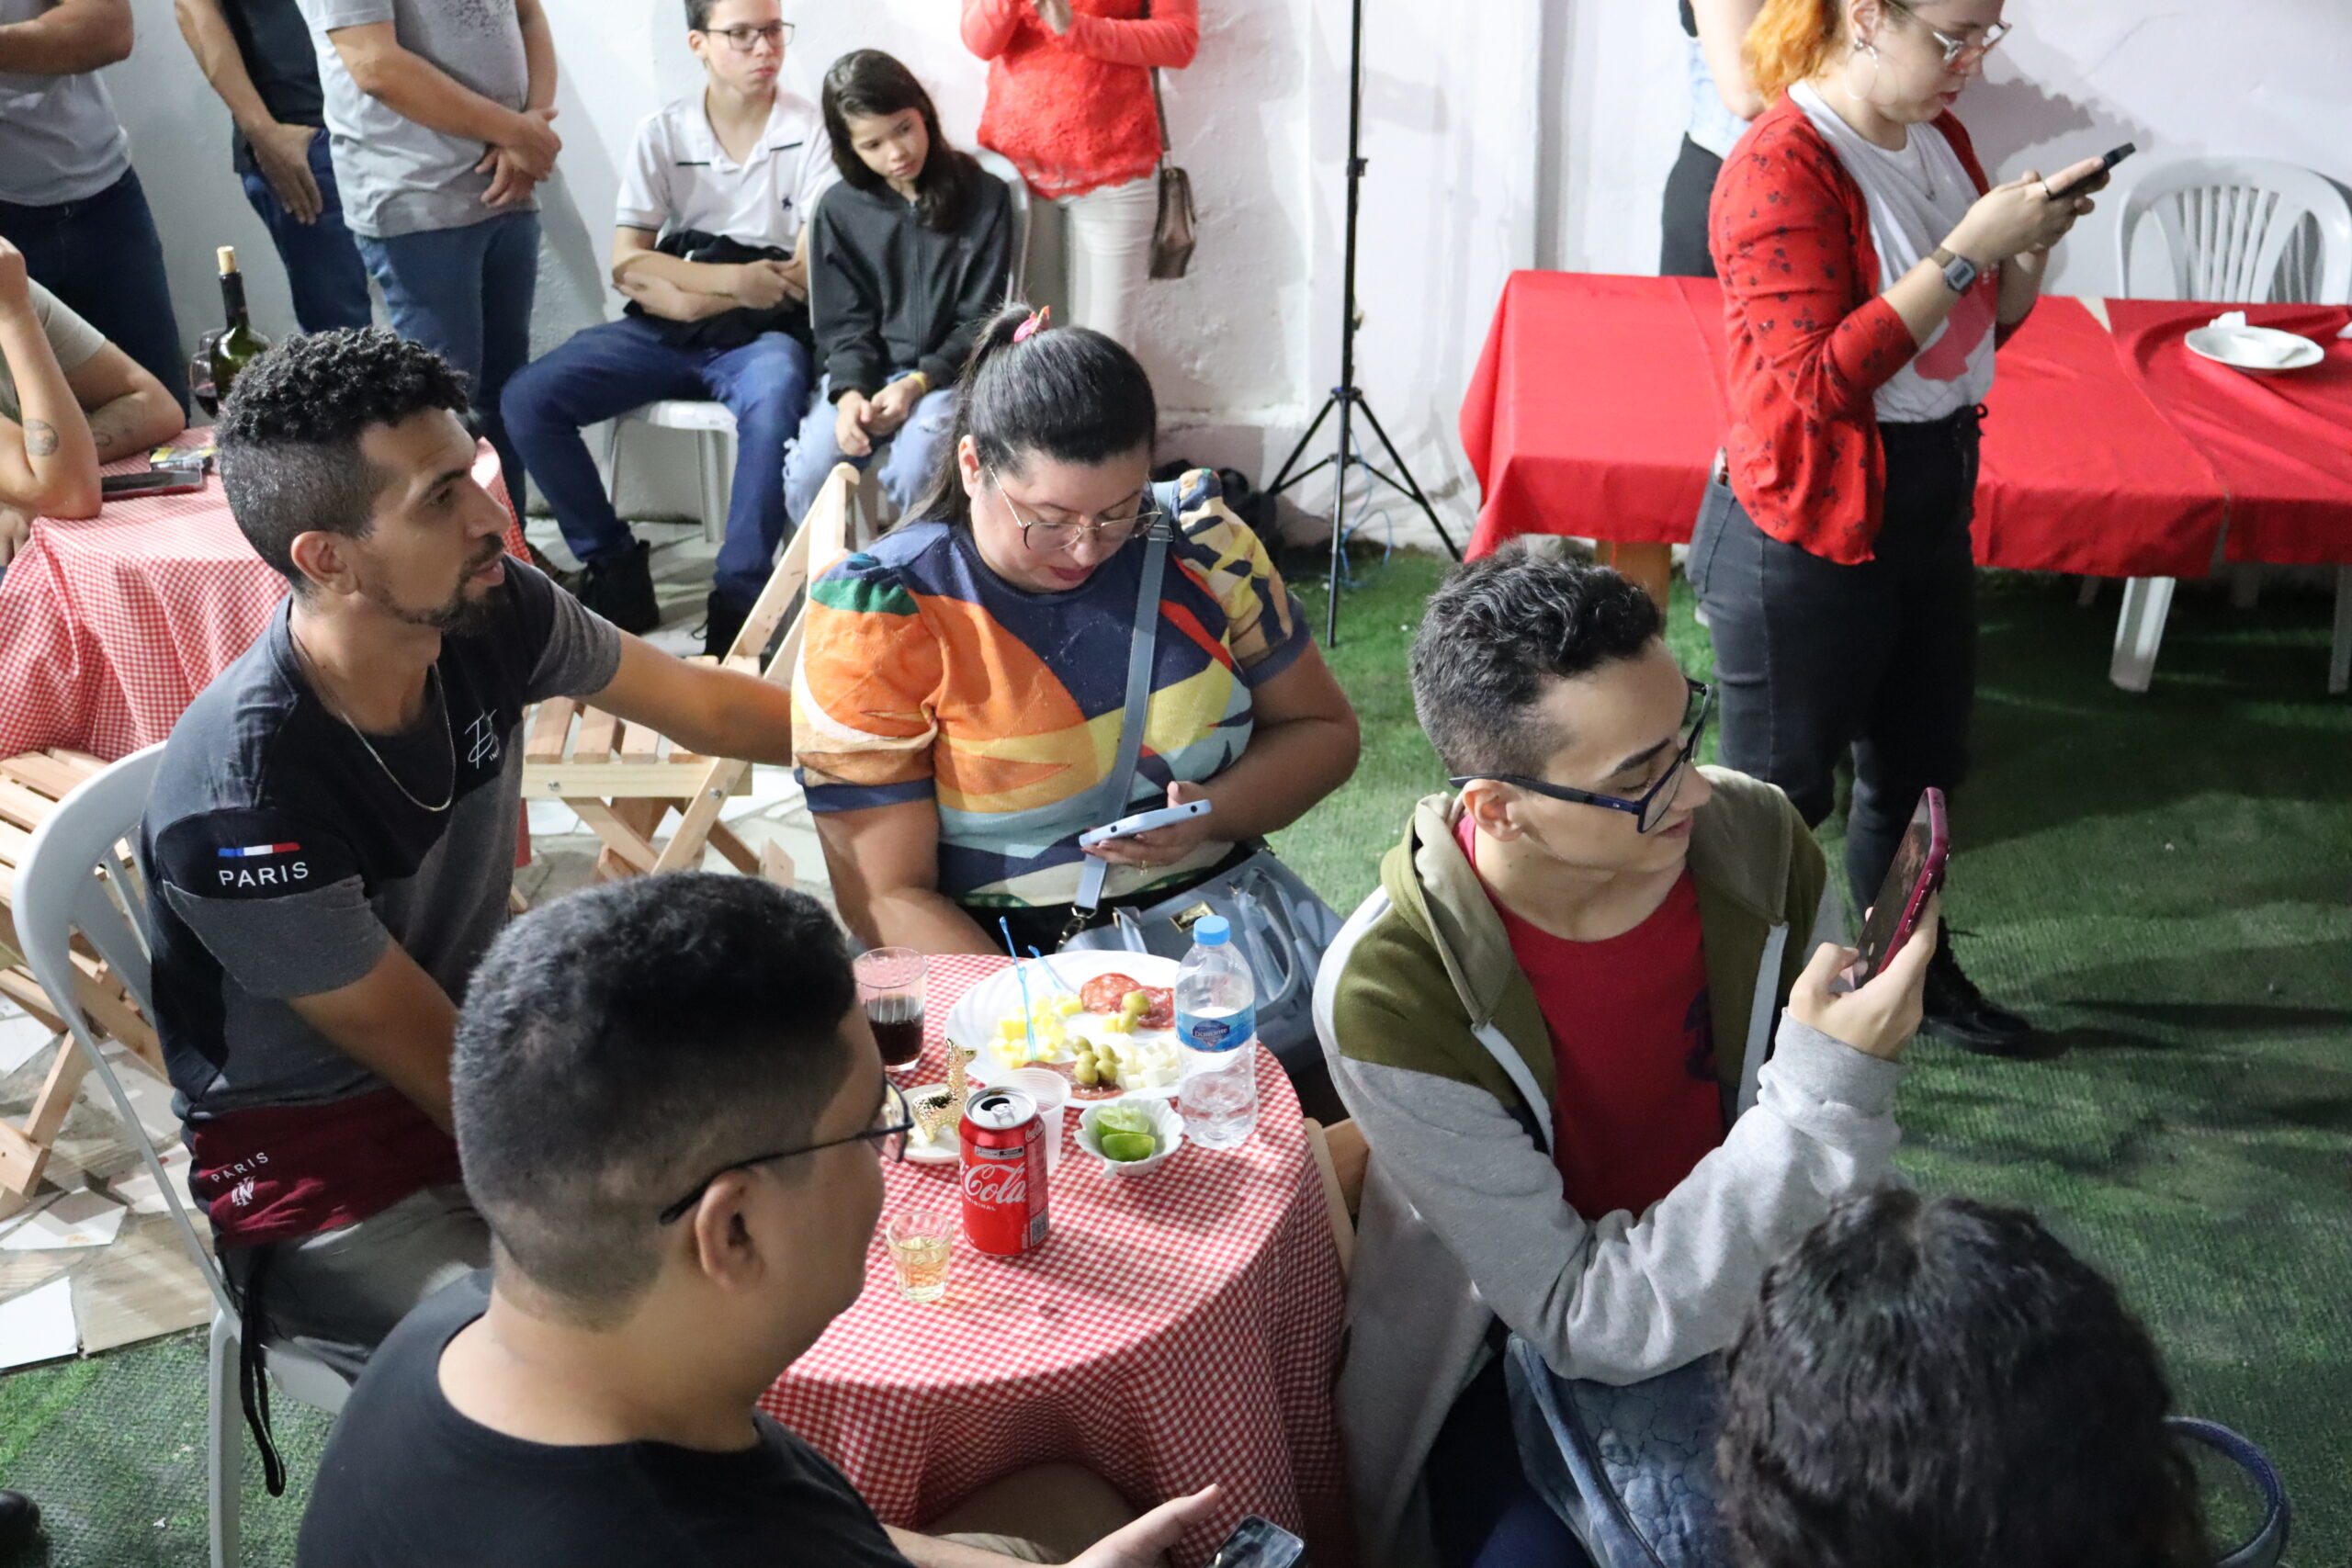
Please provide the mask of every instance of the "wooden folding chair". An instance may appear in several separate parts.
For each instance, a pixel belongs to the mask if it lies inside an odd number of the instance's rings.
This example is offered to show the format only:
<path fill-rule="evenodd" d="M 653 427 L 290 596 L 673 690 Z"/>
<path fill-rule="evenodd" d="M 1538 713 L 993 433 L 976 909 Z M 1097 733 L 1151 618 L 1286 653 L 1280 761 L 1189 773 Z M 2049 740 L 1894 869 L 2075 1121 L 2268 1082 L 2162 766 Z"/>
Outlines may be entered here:
<path fill-rule="evenodd" d="M 98 759 L 78 751 L 53 750 L 0 760 L 0 993 L 55 1034 L 66 1032 L 63 1006 L 36 981 L 24 959 L 14 917 L 15 877 L 35 829 L 74 788 L 106 767 Z M 61 1050 L 21 1126 L 0 1119 L 0 1212 L 35 1189 L 88 1066 L 84 1054 L 70 1047 Z M 71 999 L 96 1028 L 125 1045 L 160 1079 L 165 1077 L 160 1044 L 153 1027 L 94 948 L 77 941 L 73 953 L 76 993 Z M 125 853 L 124 886 L 143 886 L 130 855 Z"/>
<path fill-rule="evenodd" d="M 526 799 L 559 798 L 586 822 L 603 842 L 594 872 L 598 879 L 700 867 L 707 849 L 716 849 L 741 871 L 790 883 L 791 861 L 773 846 L 757 854 L 718 818 L 727 797 L 749 791 L 752 763 L 687 752 L 647 726 L 629 724 L 569 697 L 542 702 L 530 720 L 526 744 L 524 786 Z M 798 658 L 802 629 L 796 609 L 808 585 L 847 552 L 857 470 L 845 463 L 835 468 L 781 558 L 722 662 L 789 688 Z M 775 656 L 762 668 L 761 657 L 789 616 L 790 626 Z M 678 818 L 665 842 L 657 836 L 673 811 Z"/>

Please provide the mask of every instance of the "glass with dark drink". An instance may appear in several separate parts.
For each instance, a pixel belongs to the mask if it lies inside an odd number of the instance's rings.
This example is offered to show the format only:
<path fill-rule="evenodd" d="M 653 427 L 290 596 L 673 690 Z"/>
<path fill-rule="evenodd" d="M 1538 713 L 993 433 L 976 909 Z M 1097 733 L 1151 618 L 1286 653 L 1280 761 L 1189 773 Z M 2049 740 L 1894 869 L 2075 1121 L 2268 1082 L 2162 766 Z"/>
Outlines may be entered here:
<path fill-rule="evenodd" d="M 892 947 L 872 950 L 857 957 L 854 965 L 859 999 L 864 1008 L 886 1068 L 895 1077 L 910 1075 L 922 1050 L 927 955 L 914 949 Z"/>

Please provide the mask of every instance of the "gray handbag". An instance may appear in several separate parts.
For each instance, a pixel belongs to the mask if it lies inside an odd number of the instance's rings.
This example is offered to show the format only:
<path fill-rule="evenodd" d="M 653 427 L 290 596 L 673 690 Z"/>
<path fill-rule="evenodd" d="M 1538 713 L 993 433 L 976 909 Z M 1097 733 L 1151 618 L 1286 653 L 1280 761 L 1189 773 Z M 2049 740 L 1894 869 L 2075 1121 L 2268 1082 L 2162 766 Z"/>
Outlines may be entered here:
<path fill-rule="evenodd" d="M 1151 71 L 1152 93 L 1161 147 L 1157 174 L 1158 206 L 1149 255 L 1148 276 L 1156 281 L 1184 277 L 1196 245 L 1196 213 L 1188 173 L 1174 163 L 1159 69 Z M 1148 17 L 1150 13 L 1148 2 L 1142 14 Z"/>
<path fill-rule="evenodd" d="M 1181 959 L 1192 945 L 1191 928 L 1197 919 L 1211 913 L 1227 918 L 1254 974 L 1259 1038 L 1294 1076 L 1322 1062 L 1312 1018 L 1313 986 L 1321 957 L 1340 931 L 1342 919 L 1270 850 L 1261 843 L 1247 859 L 1207 880 L 1140 909 L 1116 908 L 1111 924 L 1078 932 L 1064 942 L 1063 951 L 1124 950 Z M 1168 539 L 1167 527 L 1155 527 L 1148 543 L 1137 602 L 1119 743 L 1112 773 L 1090 797 L 1091 816 L 1106 823 L 1134 808 L 1135 778 L 1148 707 Z M 1090 913 L 1099 907 L 1108 866 L 1091 856 L 1082 871 L 1076 908 Z M 1156 505 L 1170 520 L 1179 514 L 1181 480 L 1153 487 Z"/>

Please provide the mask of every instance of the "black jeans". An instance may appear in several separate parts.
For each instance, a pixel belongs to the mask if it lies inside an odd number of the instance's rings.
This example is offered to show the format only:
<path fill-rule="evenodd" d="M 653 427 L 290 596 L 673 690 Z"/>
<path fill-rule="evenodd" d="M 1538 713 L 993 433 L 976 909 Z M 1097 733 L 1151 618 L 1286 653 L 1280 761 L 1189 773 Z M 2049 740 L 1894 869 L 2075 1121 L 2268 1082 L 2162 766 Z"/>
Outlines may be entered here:
<path fill-rule="evenodd" d="M 98 194 L 79 201 L 39 207 L 0 203 L 0 233 L 24 252 L 28 273 L 156 378 L 185 410 L 188 400 L 187 365 L 171 300 L 160 239 L 135 169 Z"/>
<path fill-rule="evenodd" d="M 1834 809 L 1834 767 L 1851 745 L 1855 781 L 1846 838 L 1846 872 L 1857 915 L 1872 901 L 1922 790 L 1931 784 L 1951 793 L 1965 777 L 1978 630 L 1970 535 L 1977 455 L 1977 415 L 1968 412 L 1935 423 L 1878 426 L 1886 458 L 1883 519 L 1871 562 L 1837 564 L 1762 533 L 1723 482 L 1710 483 L 1696 525 L 1687 567 L 1715 644 L 1722 764 L 1778 784 L 1813 827 Z"/>
<path fill-rule="evenodd" d="M 1722 166 L 1722 159 L 1685 136 L 1666 185 L 1662 205 L 1662 232 L 1659 276 L 1716 277 L 1708 240 L 1708 217 L 1713 188 Z"/>

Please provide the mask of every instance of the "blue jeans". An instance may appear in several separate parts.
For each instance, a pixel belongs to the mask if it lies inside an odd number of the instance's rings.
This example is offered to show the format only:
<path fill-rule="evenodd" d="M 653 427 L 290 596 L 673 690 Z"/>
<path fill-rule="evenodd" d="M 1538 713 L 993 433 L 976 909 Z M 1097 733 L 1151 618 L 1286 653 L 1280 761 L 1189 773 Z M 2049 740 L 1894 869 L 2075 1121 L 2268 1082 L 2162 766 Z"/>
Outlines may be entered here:
<path fill-rule="evenodd" d="M 536 211 L 503 212 L 475 224 L 382 238 L 356 236 L 359 253 L 385 297 L 391 328 L 402 336 L 435 349 L 470 379 L 470 411 L 476 430 L 493 443 L 518 516 L 524 507 L 523 468 L 498 412 L 503 388 L 528 358 L 530 321 L 537 279 L 539 220 Z"/>
<path fill-rule="evenodd" d="M 954 427 L 956 392 L 953 387 L 928 392 L 918 403 L 904 425 L 866 457 L 845 457 L 836 439 L 837 409 L 831 400 L 829 376 L 816 403 L 810 408 L 785 465 L 784 483 L 786 506 L 795 527 L 805 517 L 831 469 L 844 461 L 862 470 L 877 460 L 882 487 L 902 514 L 910 513 L 926 490 Z"/>
<path fill-rule="evenodd" d="M 187 360 L 172 305 L 159 236 L 134 169 L 103 191 L 83 200 L 48 206 L 0 205 L 0 233 L 25 254 L 28 273 L 155 377 L 185 409 L 188 400 Z"/>
<path fill-rule="evenodd" d="M 325 131 L 315 131 L 307 150 L 308 165 L 321 193 L 322 209 L 315 220 L 306 225 L 294 218 L 257 168 L 245 168 L 240 175 L 249 202 L 268 231 L 287 274 L 298 324 L 306 333 L 369 326 L 372 319 L 366 268 L 343 217 Z"/>
<path fill-rule="evenodd" d="M 810 368 L 807 349 L 785 333 L 767 333 L 741 348 L 725 351 L 681 349 L 663 343 L 657 328 L 640 317 L 627 317 L 583 330 L 514 376 L 503 395 L 504 428 L 555 514 L 570 549 L 585 563 L 616 559 L 634 547 L 634 537 L 614 509 L 580 431 L 653 400 L 716 398 L 736 419 L 737 460 L 729 514 L 716 566 L 715 587 L 722 597 L 748 606 L 764 586 L 787 528 L 783 476 L 783 449 L 808 405 Z"/>

